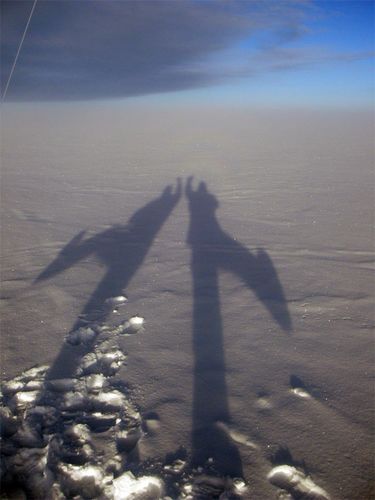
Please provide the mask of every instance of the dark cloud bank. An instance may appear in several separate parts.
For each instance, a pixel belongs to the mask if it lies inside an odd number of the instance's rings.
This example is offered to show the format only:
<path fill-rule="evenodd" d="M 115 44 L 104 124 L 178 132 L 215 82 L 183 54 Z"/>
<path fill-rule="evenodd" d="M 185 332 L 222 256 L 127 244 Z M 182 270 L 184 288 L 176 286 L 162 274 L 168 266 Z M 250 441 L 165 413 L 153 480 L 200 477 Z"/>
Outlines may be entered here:
<path fill-rule="evenodd" d="M 273 51 L 275 46 L 300 36 L 304 31 L 304 17 L 311 6 L 305 2 L 205 1 L 142 1 L 38 0 L 36 7 L 7 95 L 7 100 L 44 100 L 83 99 L 142 95 L 146 94 L 195 88 L 222 82 L 231 77 L 249 75 L 256 72 L 251 63 L 239 72 L 224 65 L 221 71 L 206 62 L 213 56 L 260 32 L 267 32 L 271 41 L 259 51 Z M 2 93 L 32 5 L 31 1 L 12 1 L 2 1 Z"/>

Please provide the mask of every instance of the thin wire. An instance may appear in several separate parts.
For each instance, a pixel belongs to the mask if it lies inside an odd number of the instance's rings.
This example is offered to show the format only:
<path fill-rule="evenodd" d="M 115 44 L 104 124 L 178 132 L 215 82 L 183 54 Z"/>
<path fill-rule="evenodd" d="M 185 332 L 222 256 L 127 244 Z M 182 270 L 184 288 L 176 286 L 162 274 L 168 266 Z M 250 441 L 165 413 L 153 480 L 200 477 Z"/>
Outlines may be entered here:
<path fill-rule="evenodd" d="M 28 20 L 21 40 L 16 54 L 14 62 L 9 75 L 2 99 L 4 101 L 11 79 L 17 62 L 24 40 L 30 23 L 37 1 L 38 0 L 34 0 L 34 1 Z"/>

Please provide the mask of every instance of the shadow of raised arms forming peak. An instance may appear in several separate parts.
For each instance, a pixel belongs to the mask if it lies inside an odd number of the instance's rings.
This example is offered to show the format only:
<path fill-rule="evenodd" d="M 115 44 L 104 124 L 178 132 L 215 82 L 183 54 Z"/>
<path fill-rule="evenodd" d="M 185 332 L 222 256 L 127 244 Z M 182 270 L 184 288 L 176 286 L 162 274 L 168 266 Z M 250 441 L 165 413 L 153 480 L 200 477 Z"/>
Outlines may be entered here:
<path fill-rule="evenodd" d="M 193 340 L 194 362 L 192 453 L 194 466 L 202 466 L 212 457 L 219 473 L 234 477 L 242 475 L 242 467 L 239 453 L 234 443 L 229 436 L 230 416 L 225 375 L 225 363 L 218 277 L 221 268 L 233 272 L 261 301 L 282 329 L 286 331 L 291 330 L 291 321 L 282 288 L 271 260 L 264 250 L 259 251 L 254 255 L 245 247 L 236 241 L 223 231 L 215 215 L 218 204 L 217 199 L 208 191 L 205 183 L 201 182 L 195 191 L 192 186 L 192 178 L 188 178 L 185 190 L 189 205 L 190 217 L 190 225 L 188 233 L 188 242 L 192 250 L 191 268 L 193 283 Z"/>
<path fill-rule="evenodd" d="M 214 263 L 216 267 L 232 272 L 250 289 L 254 292 L 257 297 L 263 304 L 280 327 L 287 332 L 292 331 L 292 324 L 283 289 L 272 261 L 265 250 L 259 248 L 254 255 L 246 247 L 230 236 L 221 228 L 215 213 L 219 205 L 215 196 L 208 191 L 205 183 L 201 182 L 196 190 L 192 190 L 192 176 L 187 182 L 185 191 L 188 199 L 191 219 L 188 237 L 188 242 L 193 249 L 209 252 L 210 262 Z"/>
<path fill-rule="evenodd" d="M 89 255 L 96 255 L 106 268 L 106 273 L 92 294 L 74 325 L 72 331 L 88 323 L 106 319 L 109 310 L 104 307 L 106 299 L 123 294 L 131 279 L 143 262 L 150 247 L 155 237 L 179 200 L 181 195 L 181 182 L 178 178 L 175 192 L 170 185 L 165 188 L 161 195 L 138 210 L 131 216 L 126 225 L 116 225 L 88 239 L 84 240 L 84 230 L 75 236 L 62 250 L 56 258 L 36 279 L 36 283 L 51 277 L 71 267 Z M 60 352 L 50 369 L 48 375 L 49 379 L 72 376 L 76 370 L 82 356 L 92 349 L 95 339 L 91 343 L 73 348 L 64 343 Z"/>

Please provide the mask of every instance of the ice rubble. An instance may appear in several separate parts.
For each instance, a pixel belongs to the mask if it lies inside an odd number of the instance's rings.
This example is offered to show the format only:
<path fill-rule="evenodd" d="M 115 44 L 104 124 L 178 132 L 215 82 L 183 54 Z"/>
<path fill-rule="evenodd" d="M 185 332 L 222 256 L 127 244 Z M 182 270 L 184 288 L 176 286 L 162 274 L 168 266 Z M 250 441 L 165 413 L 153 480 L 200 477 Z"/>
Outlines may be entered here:
<path fill-rule="evenodd" d="M 131 472 L 127 472 L 113 480 L 111 485 L 106 490 L 107 498 L 114 500 L 153 500 L 162 499 L 164 492 L 164 486 L 163 482 L 160 478 L 151 476 L 144 476 L 136 479 Z"/>
<path fill-rule="evenodd" d="M 120 334 L 134 334 L 143 330 L 144 319 L 137 315 L 114 327 L 93 325 L 81 328 L 69 334 L 66 340 L 73 345 L 83 344 L 90 345 L 103 333 L 104 340 L 98 343 L 83 357 L 75 373 L 70 378 L 48 379 L 48 366 L 34 367 L 11 380 L 4 383 L 0 401 L 0 415 L 2 442 L 1 480 L 4 485 L 16 485 L 24 491 L 27 498 L 53 498 L 57 500 L 74 497 L 87 499 L 96 498 L 103 500 L 154 500 L 172 498 L 165 496 L 168 488 L 181 500 L 193 499 L 207 491 L 219 493 L 221 500 L 244 497 L 246 486 L 243 480 L 216 477 L 212 462 L 208 468 L 191 469 L 186 460 L 176 458 L 173 462 L 150 466 L 151 473 L 144 472 L 140 477 L 135 477 L 126 467 L 127 457 L 133 453 L 141 439 L 159 429 L 160 421 L 150 418 L 142 419 L 123 386 L 119 385 L 114 377 L 124 363 L 126 356 L 113 340 Z M 105 432 L 110 441 L 111 453 L 97 453 L 96 444 L 97 433 Z M 125 302 L 122 298 L 115 297 L 111 306 Z"/>
<path fill-rule="evenodd" d="M 321 488 L 314 483 L 311 478 L 307 477 L 303 472 L 290 465 L 280 465 L 273 468 L 268 475 L 269 481 L 274 485 L 291 493 L 295 497 L 300 498 L 304 498 L 307 500 L 329 500 L 329 495 Z"/>
<path fill-rule="evenodd" d="M 107 488 L 112 484 L 113 474 L 106 472 L 107 468 L 106 458 L 96 457 L 94 438 L 96 432 L 109 431 L 115 436 L 126 429 L 130 436 L 132 431 L 134 436 L 138 431 L 140 437 L 141 417 L 122 388 L 113 385 L 113 377 L 125 361 L 125 356 L 119 348 L 107 341 L 100 343 L 82 359 L 76 375 L 71 378 L 47 380 L 48 366 L 36 367 L 26 371 L 14 379 L 4 383 L 1 399 L 0 412 L 2 443 L 2 457 L 1 472 L 3 485 L 16 484 L 23 488 L 29 498 L 45 498 L 49 497 L 62 498 L 76 496 L 83 498 L 93 498 L 103 494 L 103 488 Z"/>

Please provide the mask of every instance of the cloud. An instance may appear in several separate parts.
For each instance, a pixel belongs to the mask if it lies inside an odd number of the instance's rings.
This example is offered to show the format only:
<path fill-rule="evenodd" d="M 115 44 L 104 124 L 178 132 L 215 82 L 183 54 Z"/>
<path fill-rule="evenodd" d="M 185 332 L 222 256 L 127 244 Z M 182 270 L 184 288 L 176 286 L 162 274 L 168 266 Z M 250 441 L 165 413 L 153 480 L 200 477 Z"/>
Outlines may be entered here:
<path fill-rule="evenodd" d="M 292 64 L 290 55 L 276 62 L 278 46 L 301 37 L 306 30 L 304 20 L 311 4 L 299 1 L 269 2 L 225 0 L 210 1 L 200 0 L 126 0 L 122 1 L 72 0 L 38 0 L 36 8 L 7 95 L 8 99 L 86 99 L 102 97 L 123 97 L 195 88 L 222 82 L 230 78 L 254 74 L 268 66 L 260 58 L 269 60 L 268 69 L 275 70 L 280 62 Z M 2 2 L 2 89 L 6 80 L 31 7 L 31 1 L 7 0 Z M 259 55 L 234 63 L 239 54 L 234 47 L 260 34 L 267 34 L 259 44 Z M 228 64 L 224 54 L 236 53 L 233 64 Z"/>
<path fill-rule="evenodd" d="M 232 74 L 245 77 L 252 74 L 254 76 L 258 74 L 284 71 L 292 71 L 337 64 L 348 63 L 364 60 L 372 59 L 375 55 L 375 51 L 339 52 L 328 49 L 324 47 L 304 48 L 297 48 L 273 47 L 266 50 L 262 50 L 253 55 L 247 57 L 243 57 L 241 61 L 237 60 L 238 64 L 235 70 L 233 60 L 231 67 Z"/>

